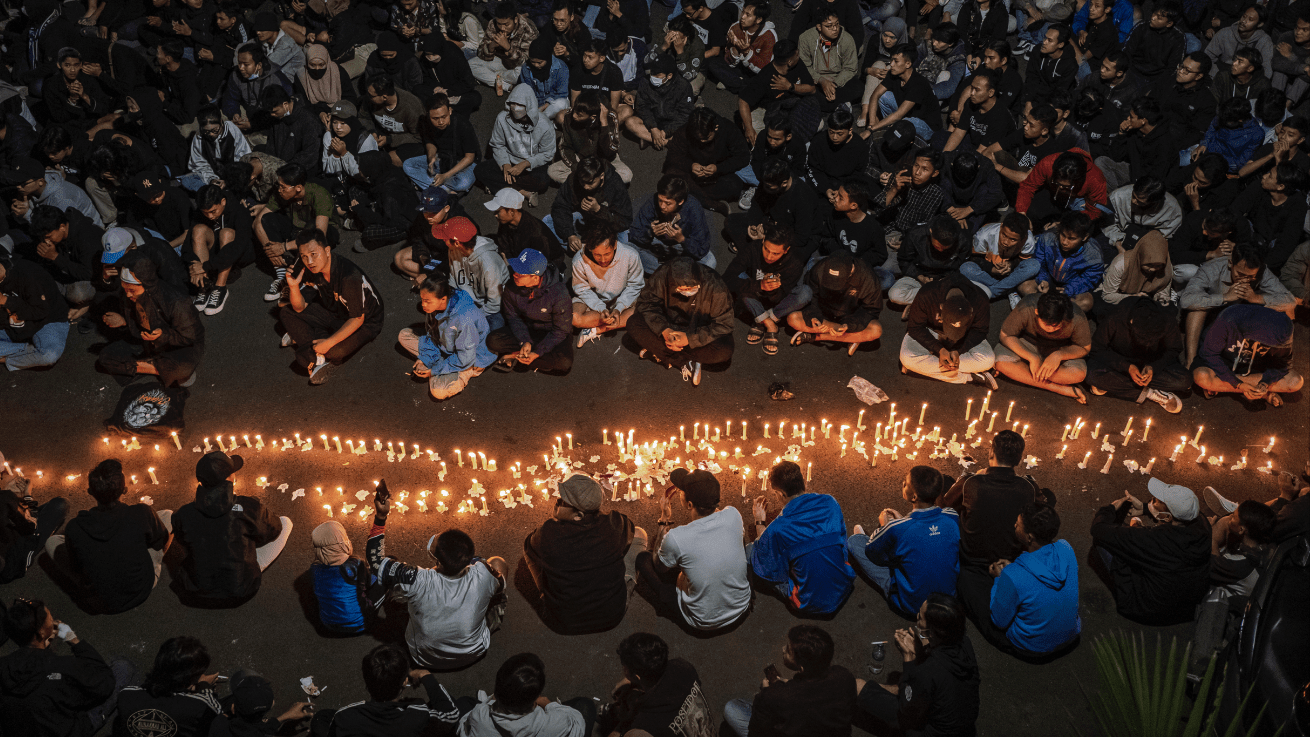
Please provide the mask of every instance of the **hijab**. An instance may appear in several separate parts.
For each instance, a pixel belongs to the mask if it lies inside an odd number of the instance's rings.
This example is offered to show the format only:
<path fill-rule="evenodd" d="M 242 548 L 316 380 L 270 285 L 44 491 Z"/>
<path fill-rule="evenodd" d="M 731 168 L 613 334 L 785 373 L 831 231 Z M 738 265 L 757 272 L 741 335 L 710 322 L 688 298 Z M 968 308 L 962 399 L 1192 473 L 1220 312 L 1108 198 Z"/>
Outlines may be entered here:
<path fill-rule="evenodd" d="M 370 61 L 375 62 L 382 72 L 389 76 L 400 74 L 404 66 L 414 54 L 411 46 L 402 41 L 395 33 L 388 31 L 383 33 L 378 37 L 376 53 L 370 57 Z M 395 56 L 390 59 L 380 56 L 384 52 L 396 52 Z"/>
<path fill-rule="evenodd" d="M 345 143 L 348 151 L 352 154 L 358 154 L 359 149 L 363 144 L 364 138 L 371 135 L 363 126 L 360 120 L 355 117 L 340 118 L 333 116 L 333 119 L 340 120 L 346 124 L 350 129 L 346 136 L 342 139 Z M 329 124 L 328 132 L 334 137 L 338 136 Z"/>
<path fill-rule="evenodd" d="M 882 33 L 892 33 L 897 37 L 896 46 L 908 42 L 908 38 L 906 22 L 902 19 L 898 17 L 891 17 L 884 21 L 882 25 Z M 882 46 L 881 33 L 877 43 Z"/>
<path fill-rule="evenodd" d="M 345 528 L 337 521 L 327 521 L 316 527 L 312 532 L 312 539 L 316 562 L 326 566 L 335 566 L 340 565 L 347 561 L 353 552 L 353 548 Z"/>
<path fill-rule="evenodd" d="M 1173 278 L 1173 270 L 1167 241 L 1160 231 L 1152 230 L 1141 238 L 1133 249 L 1122 254 L 1124 273 L 1118 292 L 1125 294 L 1136 294 L 1140 293 L 1153 294 L 1170 284 Z M 1159 277 L 1148 280 L 1141 268 L 1142 264 L 1163 263 L 1164 267 Z"/>
<path fill-rule="evenodd" d="M 296 74 L 305 92 L 306 100 L 312 105 L 321 103 L 331 105 L 341 99 L 341 91 L 340 68 L 331 58 L 327 48 L 320 44 L 311 44 L 306 47 L 306 65 Z M 307 62 L 320 59 L 327 63 L 326 72 L 320 79 L 314 79 L 309 75 L 310 69 Z"/>

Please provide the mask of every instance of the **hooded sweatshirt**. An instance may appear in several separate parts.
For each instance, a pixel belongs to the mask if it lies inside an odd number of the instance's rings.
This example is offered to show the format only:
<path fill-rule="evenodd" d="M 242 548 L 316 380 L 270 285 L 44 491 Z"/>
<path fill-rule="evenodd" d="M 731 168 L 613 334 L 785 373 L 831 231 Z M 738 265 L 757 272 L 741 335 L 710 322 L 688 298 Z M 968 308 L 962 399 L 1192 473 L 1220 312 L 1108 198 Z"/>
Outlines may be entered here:
<path fill-rule="evenodd" d="M 1072 254 L 1067 255 L 1062 251 L 1057 231 L 1053 230 L 1042 234 L 1038 239 L 1034 257 L 1039 261 L 1039 272 L 1035 280 L 1048 282 L 1053 286 L 1063 287 L 1064 292 L 1071 297 L 1091 292 L 1100 284 L 1106 268 L 1101 256 L 1099 247 L 1091 237 Z"/>
<path fill-rule="evenodd" d="M 734 318 L 732 298 L 720 276 L 713 270 L 686 257 L 679 257 L 661 266 L 651 275 L 636 302 L 636 308 L 651 330 L 658 335 L 667 328 L 687 333 L 688 348 L 695 349 L 710 344 L 721 336 L 731 334 L 734 327 Z M 678 286 L 699 285 L 699 291 L 689 299 L 677 291 Z"/>
<path fill-rule="evenodd" d="M 511 281 L 503 293 L 502 310 L 506 323 L 520 344 L 532 343 L 534 352 L 540 355 L 548 354 L 556 347 L 569 339 L 572 331 L 572 305 L 567 289 L 553 269 L 547 269 L 542 275 L 540 284 L 532 288 L 519 287 Z M 535 336 L 544 333 L 545 337 L 534 341 Z"/>
<path fill-rule="evenodd" d="M 425 322 L 425 333 L 419 340 L 419 359 L 435 376 L 458 373 L 472 367 L 485 368 L 496 362 L 496 355 L 486 348 L 485 342 L 489 329 L 486 318 L 468 292 L 459 289 L 452 292 L 445 310 L 427 315 Z"/>
<path fill-rule="evenodd" d="M 1135 527 L 1116 523 L 1117 513 L 1111 504 L 1097 510 L 1091 528 L 1093 543 L 1112 555 L 1111 587 L 1118 614 L 1139 623 L 1154 626 L 1164 626 L 1192 621 L 1196 607 L 1208 592 L 1211 528 L 1203 516 L 1182 524 Z"/>
<path fill-rule="evenodd" d="M 187 591 L 206 598 L 221 599 L 247 598 L 258 591 L 261 574 L 255 551 L 278 537 L 282 526 L 256 498 L 234 495 L 233 485 L 230 481 L 211 487 L 197 486 L 195 501 L 182 506 L 172 517 L 174 533 L 187 552 L 180 569 L 182 582 Z"/>
<path fill-rule="evenodd" d="M 114 693 L 115 677 L 110 667 L 96 650 L 84 640 L 71 646 L 71 654 L 62 656 L 49 649 L 21 647 L 0 659 L 0 733 L 30 737 L 89 737 L 95 732 L 87 712 L 107 700 Z"/>
<path fill-rule="evenodd" d="M 609 309 L 621 312 L 634 304 L 645 283 L 644 269 L 638 252 L 628 244 L 616 242 L 615 255 L 610 265 L 602 270 L 581 252 L 574 255 L 572 262 L 572 286 L 575 296 L 574 301 L 584 304 L 590 309 L 599 312 Z"/>
<path fill-rule="evenodd" d="M 532 90 L 527 85 L 517 85 L 506 100 L 506 110 L 498 115 L 494 124 L 490 142 L 493 157 L 497 165 L 514 164 L 527 160 L 531 169 L 547 166 L 555 155 L 556 146 L 554 124 L 544 118 L 538 108 L 538 102 Z M 514 121 L 508 108 L 511 103 L 526 107 L 527 119 L 523 122 Z"/>
<path fill-rule="evenodd" d="M 279 67 L 271 62 L 265 62 L 262 73 L 248 80 L 234 68 L 229 76 L 221 106 L 224 116 L 230 119 L 244 106 L 252 121 L 252 129 L 263 129 L 273 122 L 271 118 L 263 108 L 261 101 L 263 91 L 273 85 L 281 85 L 290 96 L 294 91 L 290 80 Z"/>
<path fill-rule="evenodd" d="M 125 329 L 130 343 L 142 343 L 147 357 L 157 356 L 171 350 L 189 348 L 194 350 L 197 363 L 203 354 L 205 339 L 205 330 L 188 295 L 170 284 L 159 280 L 154 260 L 143 254 L 130 263 L 120 262 L 121 267 L 131 270 L 146 290 L 133 302 L 120 291 L 119 313 L 128 322 Z M 140 341 L 139 332 L 150 331 L 161 330 L 161 335 L 153 341 Z"/>
<path fill-rule="evenodd" d="M 474 305 L 486 315 L 494 315 L 500 313 L 503 287 L 509 276 L 509 271 L 504 259 L 499 254 L 495 243 L 491 239 L 477 235 L 471 255 L 458 260 L 451 259 L 450 268 L 450 284 L 468 294 L 473 299 Z"/>
<path fill-rule="evenodd" d="M 1292 367 L 1293 324 L 1286 314 L 1273 311 L 1262 305 L 1252 304 L 1235 304 L 1221 312 L 1206 332 L 1197 356 L 1201 364 L 1212 369 L 1220 380 L 1235 384 L 1239 383 L 1238 375 L 1260 373 L 1262 382 L 1271 385 L 1285 377 Z"/>
<path fill-rule="evenodd" d="M 925 225 L 917 227 L 906 234 L 904 246 L 900 250 L 897 257 L 903 276 L 913 278 L 924 276 L 937 279 L 957 273 L 959 268 L 967 258 L 970 252 L 967 240 L 967 233 L 961 233 L 959 242 L 950 251 L 942 252 L 933 247 L 929 227 Z"/>
<path fill-rule="evenodd" d="M 252 149 L 243 132 L 232 121 L 223 121 L 221 130 L 217 140 L 212 141 L 198 131 L 192 135 L 189 158 L 189 167 L 190 173 L 197 175 L 207 184 L 219 179 L 228 166 L 238 162 L 245 156 L 251 153 Z"/>
<path fill-rule="evenodd" d="M 1018 648 L 1035 653 L 1048 653 L 1068 642 L 1080 633 L 1078 570 L 1077 555 L 1066 540 L 1058 540 L 1035 551 L 1022 553 L 1012 564 L 1006 566 L 992 586 L 990 611 L 993 625 L 1006 630 L 1007 639 Z"/>
<path fill-rule="evenodd" d="M 155 584 L 154 564 L 149 552 L 163 550 L 169 538 L 169 533 L 155 513 L 145 504 L 128 505 L 116 502 L 110 506 L 98 506 L 82 511 L 68 523 L 65 532 L 67 545 L 74 564 L 84 583 L 99 600 L 100 609 L 106 613 L 119 613 L 138 606 L 147 599 Z"/>
<path fill-rule="evenodd" d="M 461 719 L 457 733 L 461 737 L 583 737 L 586 733 L 582 714 L 575 709 L 558 702 L 553 702 L 544 707 L 536 705 L 526 714 L 513 714 L 498 712 L 493 707 L 495 702 L 493 697 L 490 701 L 480 703 Z"/>
<path fill-rule="evenodd" d="M 898 698 L 898 726 L 910 737 L 931 737 L 975 734 L 975 723 L 980 709 L 979 672 L 976 657 L 969 638 L 965 636 L 959 644 L 934 647 L 916 660 L 905 663 Z"/>

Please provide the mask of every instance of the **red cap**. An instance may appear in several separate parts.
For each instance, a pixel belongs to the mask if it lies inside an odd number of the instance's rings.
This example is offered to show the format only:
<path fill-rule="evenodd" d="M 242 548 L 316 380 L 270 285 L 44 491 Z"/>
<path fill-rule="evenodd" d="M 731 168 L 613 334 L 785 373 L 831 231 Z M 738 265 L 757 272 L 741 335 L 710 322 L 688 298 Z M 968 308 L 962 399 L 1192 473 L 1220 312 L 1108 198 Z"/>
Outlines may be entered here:
<path fill-rule="evenodd" d="M 459 216 L 444 221 L 432 227 L 432 236 L 439 240 L 456 240 L 462 244 L 472 242 L 477 235 L 477 228 L 467 217 Z"/>

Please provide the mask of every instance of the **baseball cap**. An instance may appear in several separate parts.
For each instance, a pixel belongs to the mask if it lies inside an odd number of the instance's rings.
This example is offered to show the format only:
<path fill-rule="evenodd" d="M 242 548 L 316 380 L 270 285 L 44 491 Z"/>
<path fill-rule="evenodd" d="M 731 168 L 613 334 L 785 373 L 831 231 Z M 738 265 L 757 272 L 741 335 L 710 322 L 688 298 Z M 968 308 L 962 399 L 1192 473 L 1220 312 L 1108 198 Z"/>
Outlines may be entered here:
<path fill-rule="evenodd" d="M 961 291 L 950 290 L 941 306 L 942 337 L 947 341 L 953 343 L 963 339 L 971 324 L 974 312 L 973 306 Z"/>
<path fill-rule="evenodd" d="M 603 497 L 603 491 L 598 482 L 585 474 L 574 474 L 559 485 L 559 498 L 565 504 L 582 512 L 599 511 Z"/>
<path fill-rule="evenodd" d="M 674 486 L 682 490 L 686 498 L 693 506 L 703 509 L 716 507 L 720 500 L 720 485 L 716 478 L 706 470 L 689 470 L 682 467 L 671 471 L 670 479 Z"/>
<path fill-rule="evenodd" d="M 115 227 L 107 230 L 102 238 L 102 245 L 103 249 L 101 260 L 102 264 L 114 264 L 118 262 L 130 247 L 134 244 L 135 240 L 131 232 L 124 228 Z"/>
<path fill-rule="evenodd" d="M 904 152 L 913 146 L 918 132 L 912 123 L 902 120 L 894 124 L 883 140 L 883 144 L 892 152 Z"/>
<path fill-rule="evenodd" d="M 136 276 L 131 269 L 123 268 L 120 272 L 120 277 L 123 282 L 139 286 L 141 285 L 141 281 Z"/>
<path fill-rule="evenodd" d="M 12 167 L 4 171 L 3 176 L 5 184 L 12 186 L 17 186 L 36 179 L 43 179 L 45 174 L 44 166 L 30 157 L 24 157 L 14 160 Z"/>
<path fill-rule="evenodd" d="M 1165 505 L 1174 518 L 1187 522 L 1193 520 L 1199 515 L 1199 502 L 1194 492 L 1188 487 L 1166 483 L 1157 478 L 1153 477 L 1148 480 L 1148 491 Z"/>
<path fill-rule="evenodd" d="M 540 252 L 534 249 L 526 248 L 517 256 L 509 260 L 509 265 L 515 274 L 522 275 L 540 276 L 546 270 L 548 262 L 545 256 Z"/>
<path fill-rule="evenodd" d="M 504 187 L 497 192 L 494 198 L 485 203 L 484 206 L 490 211 L 495 211 L 502 207 L 510 209 L 521 209 L 525 199 L 521 192 L 511 187 Z"/>
<path fill-rule="evenodd" d="M 823 290 L 834 291 L 843 290 L 846 286 L 847 280 L 854 270 L 854 258 L 848 254 L 838 253 L 821 260 L 815 267 L 819 269 L 818 280 L 819 285 Z"/>
<path fill-rule="evenodd" d="M 431 185 L 421 193 L 420 200 L 417 211 L 427 213 L 434 213 L 438 212 L 447 206 L 450 201 L 450 195 L 448 191 L 439 185 Z"/>
<path fill-rule="evenodd" d="M 343 119 L 353 118 L 357 116 L 358 112 L 356 106 L 348 100 L 343 99 L 336 102 L 330 107 L 329 112 L 332 117 Z"/>
<path fill-rule="evenodd" d="M 201 485 L 212 486 L 222 483 L 234 473 L 240 470 L 245 463 L 241 455 L 228 455 L 220 451 L 212 451 L 201 458 L 196 467 L 196 476 Z"/>
<path fill-rule="evenodd" d="M 164 191 L 164 185 L 158 178 L 147 172 L 142 172 L 134 177 L 132 181 L 133 187 L 137 195 L 144 201 L 148 201 L 153 199 Z"/>
<path fill-rule="evenodd" d="M 280 30 L 280 25 L 277 16 L 271 12 L 262 12 L 256 14 L 253 20 L 253 30 L 257 32 L 274 32 Z"/>
<path fill-rule="evenodd" d="M 439 240 L 455 240 L 461 243 L 471 242 L 477 235 L 477 227 L 466 217 L 461 216 L 449 219 L 432 227 L 432 236 Z"/>
<path fill-rule="evenodd" d="M 271 709 L 274 703 L 274 695 L 271 683 L 266 677 L 253 673 L 238 673 L 231 678 L 231 695 L 235 713 L 238 717 L 253 719 L 261 717 Z"/>

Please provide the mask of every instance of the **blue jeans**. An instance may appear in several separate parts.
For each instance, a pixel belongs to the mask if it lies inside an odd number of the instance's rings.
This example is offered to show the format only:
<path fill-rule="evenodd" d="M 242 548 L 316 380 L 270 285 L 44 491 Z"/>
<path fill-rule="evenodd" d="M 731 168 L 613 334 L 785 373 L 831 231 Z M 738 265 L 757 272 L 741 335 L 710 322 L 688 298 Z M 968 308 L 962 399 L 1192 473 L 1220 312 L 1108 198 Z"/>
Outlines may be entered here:
<path fill-rule="evenodd" d="M 748 165 L 736 173 L 739 179 L 749 187 L 756 187 L 759 185 L 759 181 L 751 165 Z"/>
<path fill-rule="evenodd" d="M 901 0 L 870 0 L 869 7 L 861 7 L 862 18 L 867 28 L 871 29 L 870 39 L 880 39 L 882 23 L 888 19 L 898 14 L 902 6 Z"/>
<path fill-rule="evenodd" d="M 773 587 L 775 593 L 785 601 L 790 601 L 792 590 L 792 585 L 790 581 L 776 582 L 766 581 L 764 582 Z M 749 567 L 751 564 L 754 542 L 745 544 L 745 556 Z M 750 574 L 756 580 L 765 581 L 754 574 L 753 567 L 751 567 Z M 747 722 L 749 719 L 749 712 L 747 716 Z"/>
<path fill-rule="evenodd" d="M 1035 278 L 1040 269 L 1040 265 L 1035 258 L 1022 259 L 1013 268 L 1010 274 L 1002 279 L 996 279 L 977 264 L 971 261 L 966 261 L 961 265 L 959 270 L 966 278 L 984 288 L 989 292 L 992 299 L 998 299 L 1006 296 L 1024 281 Z"/>
<path fill-rule="evenodd" d="M 1091 76 L 1093 71 L 1087 63 L 1086 61 L 1080 62 L 1080 63 L 1076 73 L 1076 81 L 1079 85 L 1086 79 Z"/>
<path fill-rule="evenodd" d="M 33 335 L 31 341 L 22 343 L 10 341 L 6 333 L 0 330 L 0 357 L 5 357 L 7 368 L 12 371 L 44 367 L 54 365 L 61 357 L 65 347 L 71 324 L 65 320 L 48 323 Z"/>
<path fill-rule="evenodd" d="M 733 699 L 725 704 L 723 714 L 724 720 L 738 737 L 748 737 L 749 722 L 753 711 L 752 701 L 745 699 Z"/>
<path fill-rule="evenodd" d="M 403 171 L 420 191 L 425 190 L 433 183 L 433 177 L 428 174 L 426 156 L 417 156 L 401 162 Z M 462 194 L 468 192 L 475 182 L 474 167 L 469 166 L 447 179 L 442 187 L 453 194 Z"/>
<path fill-rule="evenodd" d="M 193 193 L 197 192 L 207 184 L 201 176 L 193 173 L 185 173 L 175 178 L 178 183 L 187 191 Z"/>
<path fill-rule="evenodd" d="M 880 118 L 886 118 L 898 109 L 900 103 L 887 91 L 878 100 L 878 107 Z M 907 116 L 905 119 L 914 125 L 917 135 L 925 141 L 930 141 L 935 131 L 921 118 Z"/>
<path fill-rule="evenodd" d="M 563 238 L 555 229 L 553 223 L 553 216 L 549 214 L 542 219 L 543 224 L 552 232 L 561 243 L 567 244 L 567 239 Z M 627 244 L 629 231 L 625 230 L 617 234 L 617 241 L 621 243 Z M 573 222 L 576 230 L 582 219 L 581 213 L 573 212 Z"/>
<path fill-rule="evenodd" d="M 778 304 L 769 310 L 757 299 L 749 297 L 742 297 L 742 303 L 759 322 L 759 318 L 767 312 L 772 312 L 773 319 L 780 320 L 789 314 L 807 305 L 813 298 L 812 290 L 806 284 L 798 284 L 793 290 L 780 300 Z"/>
<path fill-rule="evenodd" d="M 852 534 L 847 541 L 847 550 L 850 559 L 862 572 L 870 578 L 881 592 L 886 595 L 892 579 L 890 568 L 879 566 L 871 562 L 865 553 L 865 549 L 869 541 L 869 536 L 861 534 Z"/>
<path fill-rule="evenodd" d="M 1026 41 L 1036 46 L 1040 47 L 1044 41 L 1047 30 L 1051 27 L 1052 23 L 1044 23 L 1039 27 L 1037 31 L 1025 31 L 1030 19 L 1021 9 L 1016 9 L 1017 23 L 1017 39 L 1021 41 Z"/>
<path fill-rule="evenodd" d="M 645 274 L 649 276 L 655 272 L 661 264 L 659 258 L 653 253 L 635 244 L 629 244 L 637 251 L 641 260 Z M 700 263 L 712 269 L 717 269 L 717 261 L 712 250 L 707 252 L 705 256 L 698 260 Z"/>

